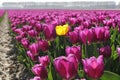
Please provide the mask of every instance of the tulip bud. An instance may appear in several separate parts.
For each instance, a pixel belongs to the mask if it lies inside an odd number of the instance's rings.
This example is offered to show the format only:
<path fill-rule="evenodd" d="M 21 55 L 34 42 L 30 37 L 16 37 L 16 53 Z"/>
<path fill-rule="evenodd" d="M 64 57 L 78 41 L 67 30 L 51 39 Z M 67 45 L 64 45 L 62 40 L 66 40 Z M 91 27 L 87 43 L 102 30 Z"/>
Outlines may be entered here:
<path fill-rule="evenodd" d="M 67 79 L 65 80 L 70 80 L 75 77 L 77 73 L 77 69 L 78 65 L 76 57 L 72 54 L 70 54 L 69 57 L 60 56 L 60 57 L 54 59 L 54 65 L 56 70 L 62 78 Z M 72 56 L 71 57 L 71 55 L 72 55 Z"/>
<path fill-rule="evenodd" d="M 31 37 L 36 37 L 38 33 L 37 32 L 36 30 L 30 30 L 29 32 L 28 30 L 28 35 Z"/>
<path fill-rule="evenodd" d="M 120 48 L 117 48 L 118 55 L 119 57 L 119 62 L 120 60 Z"/>
<path fill-rule="evenodd" d="M 22 28 L 22 30 L 27 32 L 28 31 L 32 29 L 32 26 L 26 25 L 25 24 Z"/>
<path fill-rule="evenodd" d="M 98 41 L 102 41 L 104 38 L 105 29 L 101 27 L 97 27 L 96 29 L 95 27 L 95 34 Z"/>
<path fill-rule="evenodd" d="M 32 80 L 42 80 L 39 76 L 35 76 L 33 79 L 29 79 Z"/>
<path fill-rule="evenodd" d="M 55 31 L 55 27 L 51 25 L 48 25 L 44 27 L 44 31 L 45 37 L 46 39 L 51 41 L 55 39 L 56 35 Z"/>
<path fill-rule="evenodd" d="M 87 30 L 83 30 L 79 32 L 79 40 L 84 44 L 86 44 L 87 38 L 87 34 L 88 30 L 86 29 Z"/>
<path fill-rule="evenodd" d="M 84 68 L 85 73 L 90 77 L 96 79 L 100 78 L 102 75 L 104 71 L 104 66 L 103 55 L 101 55 L 97 58 L 93 57 L 95 56 L 89 58 L 88 60 L 87 58 L 82 60 Z"/>
<path fill-rule="evenodd" d="M 36 64 L 32 67 L 32 71 L 36 76 L 40 76 L 41 79 L 44 79 L 48 77 L 47 70 L 44 65 L 40 64 Z"/>
<path fill-rule="evenodd" d="M 35 27 L 37 32 L 41 32 L 42 30 L 42 25 L 40 23 L 36 23 Z"/>
<path fill-rule="evenodd" d="M 73 44 L 77 43 L 79 40 L 78 36 L 78 32 L 76 31 L 72 31 L 74 32 L 69 32 L 69 36 L 70 40 L 72 43 Z"/>
<path fill-rule="evenodd" d="M 69 20 L 71 25 L 75 25 L 76 23 L 76 18 L 70 18 Z"/>
<path fill-rule="evenodd" d="M 16 40 L 20 42 L 22 38 L 22 37 L 23 36 L 19 35 L 15 37 Z"/>
<path fill-rule="evenodd" d="M 21 45 L 22 44 L 24 48 L 28 48 L 30 43 L 27 38 L 23 38 L 21 41 Z"/>
<path fill-rule="evenodd" d="M 99 50 L 99 54 L 102 55 L 107 58 L 111 56 L 111 47 L 109 46 L 104 46 L 106 47 L 101 47 Z"/>
<path fill-rule="evenodd" d="M 47 41 L 45 40 L 41 40 L 38 42 L 39 48 L 40 49 L 44 52 L 48 51 L 49 46 Z"/>
<path fill-rule="evenodd" d="M 61 26 L 56 26 L 55 30 L 56 28 L 56 34 L 60 36 L 66 35 L 68 33 L 69 29 L 69 28 L 68 24 L 62 26 L 60 25 Z"/>
<path fill-rule="evenodd" d="M 34 26 L 36 22 L 34 21 L 36 20 L 30 20 L 30 25 L 33 26 Z"/>
<path fill-rule="evenodd" d="M 104 39 L 105 41 L 109 39 L 110 37 L 110 30 L 105 30 L 104 37 Z"/>
<path fill-rule="evenodd" d="M 23 32 L 21 28 L 18 28 L 14 30 L 16 32 L 14 33 L 21 34 Z"/>
<path fill-rule="evenodd" d="M 50 62 L 50 59 L 48 55 L 45 56 L 39 57 L 38 56 L 39 62 L 39 63 L 43 64 L 46 68 L 49 64 Z"/>
<path fill-rule="evenodd" d="M 34 43 L 30 45 L 29 48 L 29 49 L 34 56 L 37 56 L 39 53 L 39 48 L 37 43 Z"/>
<path fill-rule="evenodd" d="M 79 61 L 81 61 L 82 54 L 81 47 L 79 46 L 73 46 L 71 47 L 66 47 L 66 49 L 65 50 L 67 55 L 72 54 L 74 54 L 78 60 Z"/>
<path fill-rule="evenodd" d="M 27 51 L 27 54 L 30 59 L 34 61 L 38 60 L 37 59 L 37 56 L 35 56 L 29 51 Z"/>

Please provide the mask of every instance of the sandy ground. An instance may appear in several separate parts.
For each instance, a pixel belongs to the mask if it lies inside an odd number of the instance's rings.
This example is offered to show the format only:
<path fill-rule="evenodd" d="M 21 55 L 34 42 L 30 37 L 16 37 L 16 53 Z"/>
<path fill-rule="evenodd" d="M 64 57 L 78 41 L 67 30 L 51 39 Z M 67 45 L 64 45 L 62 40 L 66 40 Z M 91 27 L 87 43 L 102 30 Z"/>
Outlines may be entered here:
<path fill-rule="evenodd" d="M 25 72 L 27 72 L 23 66 L 23 65 L 18 62 L 17 59 L 17 54 L 15 50 L 14 46 L 13 42 L 14 44 L 14 40 L 9 34 L 9 30 L 8 17 L 7 12 L 4 16 L 4 18 L 2 22 L 0 24 L 0 80 L 29 80 L 28 77 L 29 76 L 28 73 Z"/>

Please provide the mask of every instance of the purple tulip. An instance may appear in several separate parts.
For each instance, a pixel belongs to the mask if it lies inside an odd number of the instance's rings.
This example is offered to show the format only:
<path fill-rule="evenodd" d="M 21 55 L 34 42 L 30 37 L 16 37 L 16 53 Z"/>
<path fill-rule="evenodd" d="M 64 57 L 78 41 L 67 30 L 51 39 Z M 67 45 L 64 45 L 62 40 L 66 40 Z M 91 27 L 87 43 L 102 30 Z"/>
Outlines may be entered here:
<path fill-rule="evenodd" d="M 85 27 L 83 28 L 89 28 L 90 24 L 90 22 L 89 21 L 85 21 L 81 24 Z"/>
<path fill-rule="evenodd" d="M 118 55 L 119 57 L 119 62 L 120 60 L 120 48 L 117 48 Z"/>
<path fill-rule="evenodd" d="M 30 20 L 30 24 L 31 26 L 35 26 L 35 22 L 36 24 L 35 20 Z"/>
<path fill-rule="evenodd" d="M 105 30 L 104 37 L 104 41 L 107 41 L 110 37 L 110 30 Z"/>
<path fill-rule="evenodd" d="M 74 32 L 69 32 L 68 37 L 69 35 L 70 41 L 73 43 L 71 44 L 76 44 L 79 40 L 78 32 L 76 31 L 72 31 Z"/>
<path fill-rule="evenodd" d="M 44 27 L 44 31 L 45 37 L 46 39 L 51 41 L 55 39 L 56 36 L 55 27 L 51 25 L 46 25 L 48 26 Z"/>
<path fill-rule="evenodd" d="M 85 73 L 90 77 L 96 79 L 100 78 L 102 75 L 104 71 L 104 65 L 103 56 L 101 55 L 97 58 L 93 57 L 95 56 L 89 58 L 88 60 L 87 58 L 82 60 L 84 68 Z"/>
<path fill-rule="evenodd" d="M 77 26 L 79 27 L 75 27 L 74 30 L 75 31 L 79 31 L 83 30 L 84 26 Z"/>
<path fill-rule="evenodd" d="M 86 36 L 87 36 L 87 43 L 90 44 L 94 41 L 95 37 L 93 30 L 94 29 L 89 29 Z"/>
<path fill-rule="evenodd" d="M 111 47 L 109 46 L 104 46 L 106 47 L 101 47 L 99 50 L 99 54 L 102 55 L 107 58 L 111 56 Z"/>
<path fill-rule="evenodd" d="M 23 38 L 21 41 L 21 45 L 22 44 L 24 48 L 28 48 L 30 43 L 27 38 Z"/>
<path fill-rule="evenodd" d="M 32 80 L 42 80 L 39 76 L 35 76 L 33 79 L 29 79 Z"/>
<path fill-rule="evenodd" d="M 75 25 L 76 23 L 76 18 L 70 18 L 69 20 L 71 25 Z"/>
<path fill-rule="evenodd" d="M 42 25 L 40 23 L 36 23 L 35 27 L 37 32 L 40 33 L 42 30 Z"/>
<path fill-rule="evenodd" d="M 27 51 L 27 54 L 30 59 L 34 61 L 38 60 L 37 59 L 37 56 L 35 56 L 29 51 Z"/>
<path fill-rule="evenodd" d="M 105 29 L 101 27 L 96 27 L 95 29 L 95 33 L 97 40 L 102 41 L 104 38 Z"/>
<path fill-rule="evenodd" d="M 39 57 L 38 56 L 39 62 L 39 63 L 43 64 L 46 68 L 49 64 L 50 62 L 50 59 L 48 55 L 45 56 Z"/>
<path fill-rule="evenodd" d="M 36 64 L 32 67 L 32 71 L 36 76 L 40 76 L 41 79 L 44 79 L 48 77 L 47 69 L 46 69 L 44 65 L 40 64 Z"/>
<path fill-rule="evenodd" d="M 25 32 L 21 32 L 20 35 L 23 37 L 27 37 L 27 34 Z"/>
<path fill-rule="evenodd" d="M 14 33 L 21 34 L 23 32 L 21 28 L 18 28 L 14 30 L 16 32 Z"/>
<path fill-rule="evenodd" d="M 88 29 L 86 29 L 79 32 L 79 40 L 84 44 L 86 44 L 87 39 Z"/>
<path fill-rule="evenodd" d="M 68 57 L 61 56 L 54 59 L 54 65 L 56 70 L 62 78 L 67 79 L 65 80 L 70 80 L 76 76 L 77 72 L 78 63 L 76 58 L 73 54 L 69 54 L 71 55 L 68 55 Z"/>
<path fill-rule="evenodd" d="M 27 32 L 28 31 L 32 29 L 32 26 L 26 25 L 25 24 L 22 28 L 22 30 Z"/>
<path fill-rule="evenodd" d="M 14 33 L 17 28 L 16 27 L 12 27 L 11 29 Z"/>
<path fill-rule="evenodd" d="M 36 30 L 30 30 L 29 32 L 28 30 L 28 35 L 31 37 L 36 37 L 38 34 Z"/>
<path fill-rule="evenodd" d="M 45 40 L 40 40 L 39 42 L 38 40 L 39 49 L 40 49 L 44 52 L 48 51 L 49 45 L 47 41 Z"/>
<path fill-rule="evenodd" d="M 39 53 L 39 47 L 37 43 L 34 43 L 30 45 L 29 48 L 30 52 L 35 56 L 37 56 Z"/>
<path fill-rule="evenodd" d="M 65 50 L 67 55 L 72 54 L 74 54 L 78 60 L 79 61 L 81 61 L 82 55 L 81 47 L 79 46 L 73 46 L 71 47 L 66 47 L 66 49 Z"/>
<path fill-rule="evenodd" d="M 16 40 L 20 42 L 22 38 L 22 37 L 23 36 L 19 35 L 15 37 Z"/>

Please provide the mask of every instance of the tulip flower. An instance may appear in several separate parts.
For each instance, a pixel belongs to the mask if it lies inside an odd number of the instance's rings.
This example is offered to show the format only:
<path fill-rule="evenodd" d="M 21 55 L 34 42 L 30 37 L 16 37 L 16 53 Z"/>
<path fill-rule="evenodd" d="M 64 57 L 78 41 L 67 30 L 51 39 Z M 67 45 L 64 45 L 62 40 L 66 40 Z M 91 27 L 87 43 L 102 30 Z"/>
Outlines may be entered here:
<path fill-rule="evenodd" d="M 74 32 L 69 32 L 69 34 L 68 34 L 71 42 L 73 43 L 71 44 L 74 44 L 78 42 L 79 40 L 78 32 L 76 31 L 72 31 Z"/>
<path fill-rule="evenodd" d="M 44 31 L 45 37 L 46 39 L 52 41 L 55 39 L 56 35 L 55 31 L 55 27 L 52 25 L 47 25 L 44 27 Z"/>
<path fill-rule="evenodd" d="M 75 25 L 77 21 L 76 18 L 70 18 L 69 20 L 71 25 Z"/>
<path fill-rule="evenodd" d="M 111 47 L 109 46 L 104 46 L 106 47 L 101 47 L 99 50 L 99 54 L 102 55 L 107 58 L 111 56 Z"/>
<path fill-rule="evenodd" d="M 39 49 L 40 49 L 44 52 L 48 51 L 49 45 L 47 41 L 45 40 L 40 40 L 39 42 L 38 40 Z"/>
<path fill-rule="evenodd" d="M 42 30 L 42 25 L 40 23 L 36 23 L 35 27 L 37 32 L 41 32 Z"/>
<path fill-rule="evenodd" d="M 16 27 L 12 27 L 11 29 L 14 33 L 17 28 Z"/>
<path fill-rule="evenodd" d="M 29 48 L 29 49 L 34 56 L 37 56 L 39 53 L 39 47 L 37 43 L 34 43 L 30 45 Z"/>
<path fill-rule="evenodd" d="M 88 29 L 84 30 L 83 30 L 79 32 L 79 40 L 84 44 L 86 44 L 87 38 Z"/>
<path fill-rule="evenodd" d="M 23 36 L 19 35 L 15 37 L 16 40 L 20 42 L 22 38 L 22 37 Z"/>
<path fill-rule="evenodd" d="M 61 26 L 56 26 L 56 34 L 60 36 L 66 35 L 68 33 L 69 29 L 69 28 L 68 24 L 66 24 L 62 26 L 60 25 Z"/>
<path fill-rule="evenodd" d="M 32 29 L 32 26 L 26 25 L 25 24 L 22 28 L 22 30 L 27 32 L 28 31 Z"/>
<path fill-rule="evenodd" d="M 102 75 L 104 71 L 104 66 L 103 55 L 101 55 L 97 58 L 93 57 L 95 56 L 89 58 L 88 60 L 87 58 L 82 60 L 84 68 L 85 73 L 90 77 L 94 79 L 99 79 Z"/>
<path fill-rule="evenodd" d="M 120 48 L 117 48 L 118 55 L 119 57 L 119 62 L 120 60 Z"/>
<path fill-rule="evenodd" d="M 94 29 L 89 29 L 86 36 L 87 36 L 87 43 L 90 44 L 94 41 L 95 37 L 93 30 Z"/>
<path fill-rule="evenodd" d="M 28 35 L 31 37 L 36 37 L 38 34 L 36 30 L 30 30 L 29 32 L 28 30 Z"/>
<path fill-rule="evenodd" d="M 37 56 L 35 56 L 29 51 L 27 51 L 27 54 L 30 59 L 34 61 L 38 60 L 37 59 Z"/>
<path fill-rule="evenodd" d="M 39 76 L 35 76 L 33 79 L 29 79 L 32 80 L 42 80 Z"/>
<path fill-rule="evenodd" d="M 21 28 L 18 28 L 14 30 L 16 32 L 14 33 L 21 34 L 23 32 Z"/>
<path fill-rule="evenodd" d="M 67 79 L 65 80 L 70 80 L 76 76 L 77 72 L 78 63 L 76 57 L 72 54 L 71 54 L 67 57 L 61 56 L 54 59 L 54 65 L 56 70 L 62 78 Z"/>
<path fill-rule="evenodd" d="M 81 47 L 79 46 L 73 46 L 71 47 L 66 47 L 66 49 L 65 50 L 67 55 L 72 54 L 74 54 L 78 60 L 79 61 L 81 61 L 82 54 Z"/>
<path fill-rule="evenodd" d="M 44 65 L 40 64 L 36 64 L 32 67 L 32 71 L 36 76 L 40 76 L 41 79 L 46 79 L 48 76 L 47 70 Z"/>
<path fill-rule="evenodd" d="M 83 28 L 89 28 L 90 24 L 90 22 L 88 21 L 85 21 L 85 23 L 84 21 L 82 25 L 85 27 Z"/>
<path fill-rule="evenodd" d="M 105 30 L 104 37 L 104 41 L 107 41 L 110 37 L 110 30 Z"/>
<path fill-rule="evenodd" d="M 36 20 L 30 20 L 30 25 L 33 26 L 34 26 L 36 22 L 34 21 Z"/>
<path fill-rule="evenodd" d="M 21 41 L 21 45 L 22 44 L 24 48 L 28 48 L 30 43 L 27 38 L 23 38 Z"/>
<path fill-rule="evenodd" d="M 44 65 L 46 67 L 49 65 L 50 61 L 50 59 L 48 55 L 40 57 L 38 57 L 39 61 L 39 63 Z"/>
<path fill-rule="evenodd" d="M 96 27 L 95 29 L 95 33 L 97 40 L 102 41 L 104 38 L 105 29 L 101 27 Z"/>

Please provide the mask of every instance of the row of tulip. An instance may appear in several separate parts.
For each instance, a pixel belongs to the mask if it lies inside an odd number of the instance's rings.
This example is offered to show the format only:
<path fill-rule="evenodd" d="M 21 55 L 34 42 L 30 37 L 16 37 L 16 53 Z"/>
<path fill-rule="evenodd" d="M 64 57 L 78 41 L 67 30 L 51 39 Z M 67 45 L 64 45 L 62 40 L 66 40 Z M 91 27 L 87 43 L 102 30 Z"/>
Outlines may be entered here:
<path fill-rule="evenodd" d="M 2 21 L 5 10 L 1 10 L 0 8 L 0 23 Z"/>
<path fill-rule="evenodd" d="M 34 77 L 30 80 L 63 80 L 61 79 L 70 80 L 76 79 L 81 80 L 89 80 L 93 79 L 97 80 L 101 79 L 102 80 L 106 80 L 109 78 L 108 75 L 111 76 L 111 80 L 119 80 L 120 76 L 120 65 L 119 61 L 120 57 L 120 49 L 119 47 L 120 43 L 119 38 L 120 40 L 120 22 L 119 17 L 120 19 L 120 15 L 119 11 L 90 11 L 60 10 L 9 10 L 8 12 L 10 21 L 12 34 L 15 38 L 16 39 L 16 43 L 19 54 L 18 58 L 26 67 Z"/>

